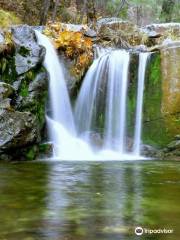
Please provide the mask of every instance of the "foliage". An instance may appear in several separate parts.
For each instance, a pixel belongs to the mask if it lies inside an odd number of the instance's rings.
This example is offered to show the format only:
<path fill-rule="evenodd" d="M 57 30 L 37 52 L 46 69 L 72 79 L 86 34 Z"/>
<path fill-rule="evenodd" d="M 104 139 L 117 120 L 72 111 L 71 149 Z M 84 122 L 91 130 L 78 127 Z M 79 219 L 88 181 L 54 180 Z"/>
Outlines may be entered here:
<path fill-rule="evenodd" d="M 68 30 L 67 29 L 65 25 L 58 23 L 54 23 L 56 24 L 49 24 L 44 31 L 44 34 L 51 38 L 52 38 L 53 41 L 56 48 L 56 49 L 60 50 L 64 52 L 65 56 L 73 60 L 75 60 L 75 64 L 72 70 L 72 74 L 76 76 L 82 76 L 83 75 L 85 70 L 87 69 L 91 62 L 93 57 L 93 44 L 90 38 L 84 36 L 83 32 L 76 32 Z"/>
<path fill-rule="evenodd" d="M 85 2 L 88 4 L 92 2 L 95 2 L 96 17 L 106 17 L 117 16 L 123 19 L 129 20 L 136 24 L 141 25 L 148 24 L 152 22 L 162 22 L 166 21 L 167 17 L 163 18 L 168 13 L 164 13 L 162 8 L 163 4 L 166 0 L 126 0 L 122 8 L 120 8 L 122 0 L 95 0 L 91 1 L 81 0 L 60 0 L 56 10 L 56 20 L 60 20 L 62 22 L 81 23 L 87 20 L 89 8 L 87 6 L 85 10 Z M 10 0 L 6 1 L 4 0 L 0 0 L 0 8 L 14 13 L 23 22 L 32 25 L 38 25 L 43 14 L 44 4 L 47 1 L 39 0 Z M 173 0 L 175 4 L 172 10 L 171 21 L 177 22 L 180 21 L 180 0 Z M 52 20 L 55 6 L 56 0 L 50 0 L 50 5 L 46 16 L 48 20 Z"/>
<path fill-rule="evenodd" d="M 16 16 L 15 15 L 14 13 L 2 10 L 1 8 L 0 10 L 0 28 L 6 28 L 12 25 L 15 25 L 20 23 L 20 19 Z"/>
<path fill-rule="evenodd" d="M 180 31 L 179 27 L 175 28 L 170 28 L 166 30 L 163 34 L 158 40 L 158 44 L 162 44 L 163 41 L 167 39 L 170 39 L 174 41 L 180 41 Z"/>

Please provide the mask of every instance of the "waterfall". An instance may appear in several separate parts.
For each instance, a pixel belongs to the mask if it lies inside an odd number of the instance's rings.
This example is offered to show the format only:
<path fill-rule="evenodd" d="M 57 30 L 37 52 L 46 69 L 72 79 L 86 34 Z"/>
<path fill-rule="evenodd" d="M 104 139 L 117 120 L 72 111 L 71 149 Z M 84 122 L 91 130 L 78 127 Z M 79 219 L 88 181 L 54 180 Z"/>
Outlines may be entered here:
<path fill-rule="evenodd" d="M 46 51 L 44 62 L 44 66 L 49 74 L 50 81 L 49 82 L 49 95 L 50 99 L 51 117 L 47 116 L 47 123 L 49 127 L 50 137 L 55 146 L 59 146 L 61 141 L 59 131 L 60 123 L 62 128 L 68 129 L 74 136 L 75 132 L 74 120 L 72 111 L 69 97 L 65 81 L 62 65 L 59 60 L 58 56 L 52 44 L 48 38 L 39 32 L 35 31 L 39 44 L 45 47 Z M 55 147 L 55 155 L 58 155 L 58 151 Z M 63 129 L 61 129 L 61 133 L 63 136 Z"/>
<path fill-rule="evenodd" d="M 138 79 L 137 97 L 136 112 L 136 116 L 135 127 L 135 131 L 134 142 L 133 151 L 135 155 L 140 155 L 141 137 L 142 121 L 143 103 L 144 84 L 145 78 L 146 67 L 148 58 L 150 54 L 148 53 L 140 53 L 139 56 L 139 60 Z"/>
<path fill-rule="evenodd" d="M 50 138 L 54 147 L 54 158 L 62 160 L 130 160 L 140 158 L 140 148 L 141 126 L 142 117 L 143 97 L 144 81 L 147 58 L 148 54 L 140 54 L 140 61 L 138 83 L 138 87 L 135 132 L 133 151 L 127 150 L 126 143 L 127 134 L 126 123 L 127 96 L 129 77 L 129 73 L 130 53 L 124 50 L 119 50 L 99 51 L 96 58 L 90 67 L 84 79 L 78 95 L 73 113 L 66 85 L 63 69 L 63 64 L 61 63 L 53 46 L 49 39 L 42 34 L 36 31 L 36 35 L 38 39 L 39 44 L 45 47 L 46 51 L 46 55 L 44 61 L 44 66 L 47 70 L 49 74 L 50 84 L 49 82 L 50 113 L 48 111 L 47 122 L 50 134 Z"/>
<path fill-rule="evenodd" d="M 123 50 L 117 50 L 110 53 L 109 64 L 109 68 L 107 88 L 106 108 L 105 123 L 105 146 L 108 148 L 113 149 L 118 151 L 122 154 L 124 151 L 126 124 L 125 126 L 126 118 L 126 108 L 127 88 L 128 84 L 129 62 L 130 58 L 129 53 Z"/>

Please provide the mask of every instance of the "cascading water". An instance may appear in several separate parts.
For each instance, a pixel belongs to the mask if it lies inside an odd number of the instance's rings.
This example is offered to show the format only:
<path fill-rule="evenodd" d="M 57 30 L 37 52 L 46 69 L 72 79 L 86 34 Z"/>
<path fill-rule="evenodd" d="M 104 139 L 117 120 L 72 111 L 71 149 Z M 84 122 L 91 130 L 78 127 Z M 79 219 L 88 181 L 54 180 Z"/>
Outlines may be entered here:
<path fill-rule="evenodd" d="M 75 118 L 79 133 L 85 133 L 86 139 L 89 140 L 89 135 L 91 131 L 95 131 L 100 113 L 105 114 L 101 117 L 104 119 L 104 141 L 103 148 L 110 150 L 115 150 L 122 154 L 124 153 L 125 132 L 126 110 L 126 102 L 128 79 L 129 53 L 123 50 L 117 50 L 96 59 L 90 68 L 83 82 L 76 105 L 75 110 Z M 102 105 L 105 105 L 103 110 Z M 104 102 L 101 100 L 104 98 Z"/>
<path fill-rule="evenodd" d="M 125 146 L 126 138 L 126 108 L 130 54 L 124 50 L 116 50 L 109 52 L 104 51 L 104 54 L 100 54 L 99 58 L 95 59 L 88 71 L 84 80 L 78 97 L 76 103 L 74 117 L 73 115 L 63 73 L 63 67 L 59 60 L 57 55 L 49 39 L 37 31 L 36 33 L 39 43 L 46 48 L 46 56 L 44 61 L 44 65 L 49 73 L 50 81 L 49 89 L 50 97 L 50 105 L 52 113 L 47 119 L 48 126 L 52 143 L 54 147 L 54 157 L 63 160 L 128 160 L 140 158 L 140 137 L 141 133 L 142 105 L 145 71 L 146 61 L 144 60 L 146 55 L 140 54 L 139 82 L 138 97 L 137 102 L 136 121 L 135 140 L 133 152 L 128 152 Z"/>
<path fill-rule="evenodd" d="M 140 53 L 139 56 L 139 61 L 138 78 L 137 103 L 136 110 L 136 114 L 135 131 L 134 142 L 133 151 L 135 155 L 140 155 L 141 138 L 142 120 L 143 102 L 144 85 L 146 68 L 148 58 L 150 54 L 151 53 Z"/>
<path fill-rule="evenodd" d="M 126 118 L 126 102 L 127 94 L 128 78 L 129 66 L 130 56 L 128 52 L 119 50 L 113 52 L 110 56 L 109 67 L 107 91 L 106 105 L 107 105 L 106 109 L 105 120 L 105 147 L 116 150 L 122 154 L 123 154 L 125 150 L 124 148 L 125 138 L 126 124 L 125 126 Z"/>
<path fill-rule="evenodd" d="M 60 146 L 62 141 L 60 140 L 64 137 L 62 133 L 67 131 L 64 129 L 69 129 L 72 135 L 75 135 L 75 131 L 74 120 L 70 102 L 68 93 L 64 77 L 63 70 L 62 66 L 59 61 L 58 56 L 52 44 L 48 38 L 36 30 L 36 35 L 38 39 L 39 44 L 46 48 L 46 55 L 44 61 L 44 65 L 49 74 L 50 79 L 49 84 L 50 105 L 51 111 L 51 117 L 47 117 L 47 123 L 49 128 L 50 138 L 54 145 L 54 153 L 58 156 L 61 150 Z"/>

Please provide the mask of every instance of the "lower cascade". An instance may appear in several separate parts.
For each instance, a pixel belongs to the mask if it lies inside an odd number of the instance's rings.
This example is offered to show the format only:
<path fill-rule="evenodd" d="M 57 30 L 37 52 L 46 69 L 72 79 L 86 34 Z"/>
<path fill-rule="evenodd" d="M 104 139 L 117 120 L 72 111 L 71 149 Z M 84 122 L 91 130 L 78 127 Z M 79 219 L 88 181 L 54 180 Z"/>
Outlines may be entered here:
<path fill-rule="evenodd" d="M 130 53 L 124 50 L 119 50 L 105 51 L 94 60 L 85 77 L 75 104 L 74 111 L 71 106 L 65 79 L 63 72 L 63 66 L 59 60 L 53 46 L 48 38 L 39 32 L 36 32 L 37 37 L 40 45 L 43 45 L 46 49 L 46 56 L 44 60 L 44 65 L 49 74 L 50 81 L 49 86 L 50 108 L 50 115 L 48 112 L 47 121 L 51 143 L 53 143 L 54 153 L 53 159 L 68 160 L 125 160 L 142 159 L 141 152 L 141 140 L 142 118 L 143 100 L 144 84 L 146 68 L 149 53 L 139 53 L 138 85 L 136 107 L 136 114 L 134 128 L 133 146 L 130 150 L 127 146 L 128 137 L 127 130 L 127 97 L 129 77 Z"/>

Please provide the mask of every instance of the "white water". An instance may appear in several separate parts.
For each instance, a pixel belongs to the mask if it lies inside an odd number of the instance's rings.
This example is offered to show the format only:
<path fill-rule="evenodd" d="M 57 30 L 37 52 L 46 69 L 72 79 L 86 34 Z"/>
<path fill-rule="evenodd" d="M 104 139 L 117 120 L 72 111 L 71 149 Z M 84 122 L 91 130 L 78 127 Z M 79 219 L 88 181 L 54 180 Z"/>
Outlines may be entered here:
<path fill-rule="evenodd" d="M 125 153 L 124 144 L 125 144 L 126 118 L 126 107 L 128 79 L 129 68 L 130 54 L 124 50 L 116 50 L 111 53 L 109 59 L 109 70 L 108 74 L 107 93 L 106 103 L 105 126 L 105 147 L 109 149 L 113 149 L 117 151 L 121 154 Z"/>
<path fill-rule="evenodd" d="M 145 76 L 147 61 L 150 54 L 151 53 L 140 53 L 139 56 L 139 60 L 138 79 L 138 88 L 137 97 L 136 114 L 135 129 L 135 133 L 134 142 L 133 151 L 135 155 L 140 155 L 141 138 L 142 126 L 142 120 L 143 104 L 144 86 Z"/>
<path fill-rule="evenodd" d="M 40 44 L 46 48 L 46 56 L 44 61 L 44 65 L 49 73 L 50 81 L 49 91 L 52 114 L 46 117 L 50 133 L 50 137 L 54 147 L 54 158 L 62 160 L 131 160 L 141 158 L 138 151 L 132 153 L 126 152 L 125 146 L 126 138 L 126 110 L 128 79 L 129 65 L 130 57 L 129 53 L 123 50 L 118 50 L 108 53 L 96 59 L 88 71 L 82 85 L 76 104 L 74 118 L 72 111 L 64 77 L 62 64 L 60 63 L 57 55 L 49 39 L 36 31 L 36 35 Z M 101 110 L 105 119 L 103 136 L 99 147 L 93 144 L 92 133 L 96 133 L 100 135 L 97 129 L 98 122 L 101 114 Z M 142 115 L 137 118 L 141 119 Z"/>
<path fill-rule="evenodd" d="M 61 140 L 57 130 L 58 130 L 57 125 L 52 123 L 51 119 L 55 122 L 63 126 L 70 131 L 72 135 L 75 135 L 75 131 L 74 120 L 73 116 L 70 102 L 67 89 L 63 72 L 62 64 L 59 61 L 58 55 L 57 54 L 52 44 L 48 38 L 39 32 L 35 30 L 38 40 L 39 44 L 45 47 L 46 49 L 46 55 L 44 61 L 44 65 L 49 74 L 50 79 L 49 84 L 50 105 L 52 113 L 51 112 L 51 118 L 47 117 L 47 123 L 49 128 L 50 140 L 54 143 L 55 149 L 55 154 L 58 155 L 59 150 L 57 150 L 60 142 L 61 142 Z"/>

